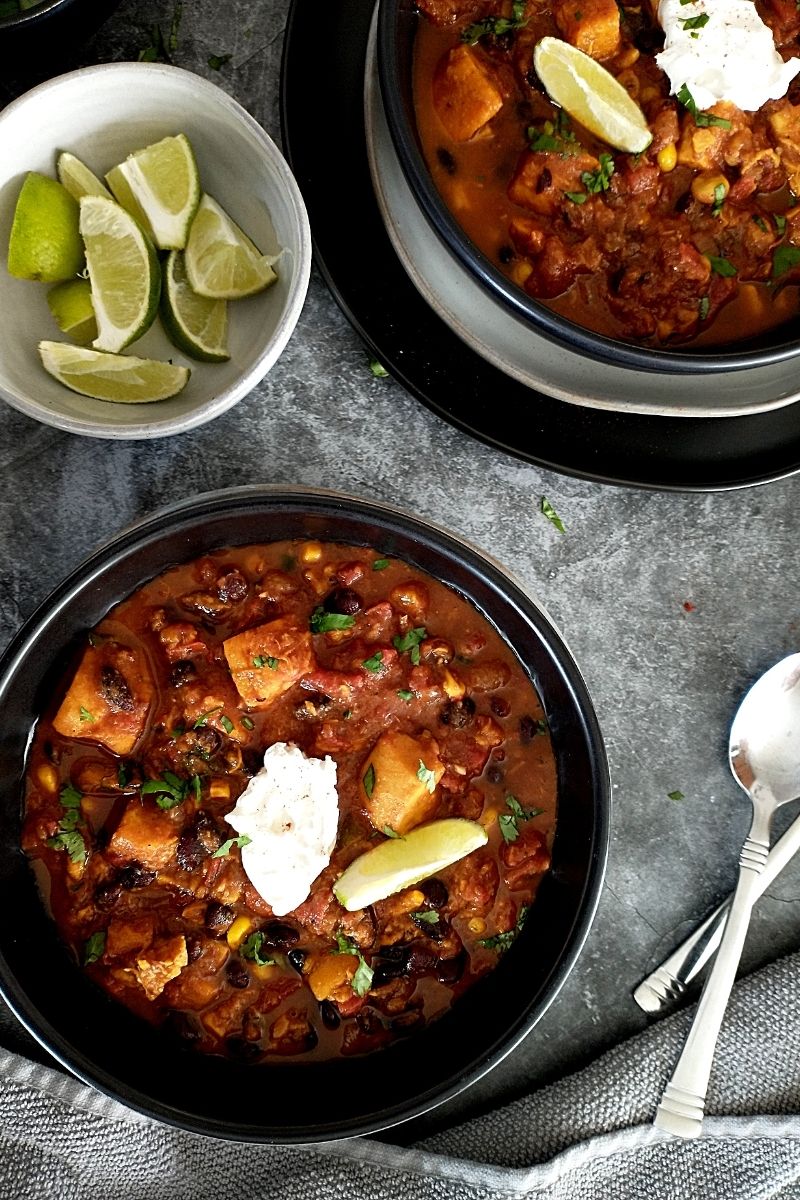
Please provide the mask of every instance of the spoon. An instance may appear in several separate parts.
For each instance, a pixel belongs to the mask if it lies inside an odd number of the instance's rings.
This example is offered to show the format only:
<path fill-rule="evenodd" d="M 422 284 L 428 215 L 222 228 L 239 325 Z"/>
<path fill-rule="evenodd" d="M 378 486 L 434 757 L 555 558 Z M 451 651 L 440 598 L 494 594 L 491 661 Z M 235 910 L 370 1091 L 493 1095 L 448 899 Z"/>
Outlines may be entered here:
<path fill-rule="evenodd" d="M 800 774 L 800 654 L 791 655 L 773 666 L 751 687 L 735 716 L 729 737 L 729 760 L 733 775 L 752 800 L 753 822 L 740 854 L 738 879 L 717 956 L 702 993 L 691 1029 L 672 1077 L 664 1091 L 654 1122 L 656 1127 L 687 1138 L 701 1134 L 707 1088 L 717 1039 L 735 977 L 758 888 L 759 877 L 767 860 L 772 817 L 778 807 L 798 797 Z"/>

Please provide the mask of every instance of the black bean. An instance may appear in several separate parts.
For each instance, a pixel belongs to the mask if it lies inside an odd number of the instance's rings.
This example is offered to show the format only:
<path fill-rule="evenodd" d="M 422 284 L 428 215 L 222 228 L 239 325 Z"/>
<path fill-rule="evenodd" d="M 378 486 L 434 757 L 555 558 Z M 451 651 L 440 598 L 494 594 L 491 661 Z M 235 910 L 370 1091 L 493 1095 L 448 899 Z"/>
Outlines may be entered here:
<path fill-rule="evenodd" d="M 258 1044 L 239 1037 L 234 1036 L 226 1039 L 226 1048 L 228 1053 L 233 1059 L 243 1062 L 251 1062 L 258 1058 L 261 1052 Z"/>
<path fill-rule="evenodd" d="M 189 1016 L 183 1012 L 172 1010 L 167 1016 L 164 1022 L 164 1029 L 172 1035 L 180 1038 L 184 1041 L 190 1043 L 198 1041 L 200 1037 L 200 1031 Z"/>
<path fill-rule="evenodd" d="M 288 952 L 287 957 L 290 964 L 298 973 L 302 973 L 304 963 L 307 956 L 307 952 L 301 949 L 293 949 Z"/>
<path fill-rule="evenodd" d="M 136 890 L 145 887 L 154 882 L 157 876 L 156 871 L 144 867 L 141 863 L 135 861 L 128 864 L 118 872 L 117 879 L 121 887 L 126 890 Z"/>
<path fill-rule="evenodd" d="M 452 958 L 440 960 L 436 968 L 436 978 L 441 982 L 445 984 L 454 984 L 460 979 L 466 966 L 467 958 L 466 952 L 462 950 L 459 954 Z"/>
<path fill-rule="evenodd" d="M 507 245 L 502 245 L 498 251 L 498 258 L 501 264 L 506 265 L 513 261 L 515 256 L 513 248 Z"/>
<path fill-rule="evenodd" d="M 439 715 L 440 722 L 453 728 L 459 729 L 468 726 L 472 721 L 475 711 L 475 703 L 468 695 L 459 700 L 449 700 L 443 707 Z"/>
<path fill-rule="evenodd" d="M 536 184 L 535 191 L 538 195 L 539 194 L 552 187 L 552 174 L 549 168 L 546 167 L 542 169 Z"/>
<path fill-rule="evenodd" d="M 102 667 L 100 675 L 100 691 L 111 710 L 130 712 L 134 711 L 134 702 L 132 693 L 123 675 L 113 666 L 107 665 Z"/>
<path fill-rule="evenodd" d="M 295 945 L 299 939 L 299 932 L 291 926 L 283 922 L 273 921 L 261 928 L 264 935 L 263 946 L 285 950 Z"/>
<path fill-rule="evenodd" d="M 399 943 L 380 947 L 377 952 L 376 957 L 393 962 L 400 962 L 404 968 L 407 964 L 411 948 L 405 944 Z"/>
<path fill-rule="evenodd" d="M 246 967 L 239 958 L 231 958 L 227 964 L 226 969 L 227 978 L 232 987 L 239 989 L 244 989 L 248 987 L 251 981 L 250 974 Z"/>
<path fill-rule="evenodd" d="M 531 741 L 540 730 L 540 726 L 539 722 L 529 715 L 525 715 L 520 719 L 519 726 L 520 738 L 523 743 L 527 743 Z"/>
<path fill-rule="evenodd" d="M 219 750 L 222 745 L 223 739 L 221 733 L 211 726 L 203 726 L 194 732 L 194 740 L 198 751 L 202 757 L 209 758 L 215 754 Z"/>
<path fill-rule="evenodd" d="M 202 956 L 203 950 L 202 942 L 199 938 L 191 937 L 187 937 L 186 941 L 187 957 L 189 963 L 195 962 Z"/>
<path fill-rule="evenodd" d="M 425 897 L 426 907 L 439 910 L 447 904 L 449 897 L 447 886 L 439 879 L 434 877 L 424 881 L 418 885 Z"/>
<path fill-rule="evenodd" d="M 502 782 L 503 776 L 502 770 L 498 765 L 493 763 L 487 768 L 487 779 L 490 784 L 498 784 Z"/>
<path fill-rule="evenodd" d="M 224 934 L 231 926 L 235 918 L 235 912 L 230 906 L 217 902 L 211 902 L 207 907 L 205 915 L 205 927 L 210 933 L 218 935 Z"/>
<path fill-rule="evenodd" d="M 172 667 L 169 678 L 170 687 L 179 688 L 195 679 L 197 674 L 195 665 L 189 659 L 183 659 L 176 662 Z"/>
<path fill-rule="evenodd" d="M 323 1000 L 320 1006 L 320 1014 L 324 1026 L 330 1030 L 334 1030 L 338 1028 L 341 1022 L 341 1017 L 335 1005 L 327 1000 Z"/>
<path fill-rule="evenodd" d="M 238 569 L 233 569 L 219 577 L 217 581 L 217 594 L 224 603 L 235 604 L 242 602 L 248 594 L 248 582 Z"/>
<path fill-rule="evenodd" d="M 322 604 L 326 612 L 347 615 L 355 615 L 362 607 L 362 601 L 360 597 L 353 589 L 345 587 L 339 587 L 330 592 Z"/>
<path fill-rule="evenodd" d="M 436 151 L 437 158 L 440 164 L 449 175 L 454 175 L 457 170 L 457 164 L 456 160 L 450 151 L 443 147 L 438 147 Z"/>
<path fill-rule="evenodd" d="M 420 945 L 414 945 L 411 949 L 408 960 L 406 969 L 406 973 L 410 975 L 420 975 L 429 972 L 436 966 L 438 959 L 435 953 Z"/>
<path fill-rule="evenodd" d="M 511 706 L 507 700 L 499 696 L 495 696 L 491 698 L 490 704 L 491 710 L 494 715 L 502 718 L 508 716 L 511 710 Z"/>
<path fill-rule="evenodd" d="M 101 885 L 96 889 L 94 899 L 96 907 L 102 912 L 108 912 L 114 907 L 121 897 L 122 889 L 120 884 L 113 880 Z"/>
<path fill-rule="evenodd" d="M 374 969 L 372 983 L 372 988 L 379 988 L 392 980 L 400 977 L 404 975 L 406 970 L 406 964 L 396 961 L 378 961 Z"/>

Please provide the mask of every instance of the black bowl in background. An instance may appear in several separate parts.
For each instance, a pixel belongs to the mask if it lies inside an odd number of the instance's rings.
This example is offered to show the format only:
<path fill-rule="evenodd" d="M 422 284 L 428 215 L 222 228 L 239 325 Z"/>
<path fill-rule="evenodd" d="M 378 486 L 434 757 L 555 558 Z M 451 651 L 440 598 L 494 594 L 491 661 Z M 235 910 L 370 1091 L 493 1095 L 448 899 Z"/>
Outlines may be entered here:
<path fill-rule="evenodd" d="M 36 6 L 0 17 L 0 52 L 23 56 L 31 60 L 65 54 L 79 47 L 112 14 L 120 0 L 41 0 Z"/>
<path fill-rule="evenodd" d="M 653 372 L 690 374 L 727 371 L 765 365 L 800 356 L 800 342 L 796 322 L 787 323 L 763 335 L 716 348 L 685 346 L 664 350 L 611 338 L 583 328 L 547 307 L 512 282 L 468 237 L 444 203 L 425 162 L 416 127 L 413 98 L 413 69 L 414 40 L 420 16 L 414 0 L 378 0 L 377 59 L 382 98 L 392 141 L 404 175 L 424 217 L 455 259 L 491 297 L 543 336 L 585 356 L 626 368 Z"/>
<path fill-rule="evenodd" d="M 498 565 L 454 536 L 397 510 L 333 493 L 252 487 L 220 492 L 183 502 L 141 521 L 95 553 L 54 591 L 18 634 L 0 662 L 0 706 L 4 732 L 0 752 L 0 882 L 15 919 L 0 923 L 0 993 L 21 1021 L 58 1061 L 86 1082 L 147 1115 L 199 1133 L 247 1141 L 302 1143 L 373 1132 L 423 1113 L 463 1090 L 510 1053 L 551 1003 L 573 965 L 589 929 L 601 888 L 609 830 L 609 784 L 603 743 L 587 691 L 571 655 L 546 615 Z M 109 998 L 71 959 L 44 907 L 28 862 L 20 848 L 21 803 L 25 757 L 32 729 L 77 642 L 115 604 L 161 571 L 217 547 L 307 537 L 366 545 L 407 560 L 447 582 L 481 609 L 516 651 L 540 693 L 551 731 L 558 772 L 558 818 L 551 870 L 544 879 L 522 934 L 492 972 L 473 986 L 451 1011 L 419 1034 L 372 1055 L 320 1064 L 289 1063 L 253 1068 L 186 1050 Z"/>

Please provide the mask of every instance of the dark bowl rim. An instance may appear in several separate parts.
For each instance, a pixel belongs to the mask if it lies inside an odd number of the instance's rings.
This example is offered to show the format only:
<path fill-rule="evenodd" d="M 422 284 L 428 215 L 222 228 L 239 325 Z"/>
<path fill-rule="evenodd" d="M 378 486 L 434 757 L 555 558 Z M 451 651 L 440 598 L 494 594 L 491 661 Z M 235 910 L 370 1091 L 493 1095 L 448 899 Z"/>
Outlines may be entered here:
<path fill-rule="evenodd" d="M 22 10 L 17 14 L 12 14 L 0 17 L 0 35 L 7 31 L 29 31 L 39 24 L 45 22 L 51 17 L 76 5 L 80 6 L 82 0 L 39 0 L 36 6 L 26 10 Z"/>
<path fill-rule="evenodd" d="M 591 928 L 602 890 L 610 839 L 611 787 L 607 757 L 599 724 L 583 677 L 565 641 L 547 613 L 505 566 L 461 536 L 402 508 L 331 490 L 280 485 L 249 485 L 200 494 L 165 506 L 129 525 L 95 549 L 64 578 L 24 623 L 0 658 L 0 708 L 4 703 L 10 685 L 39 639 L 70 600 L 123 563 L 126 556 L 158 534 L 191 521 L 192 528 L 204 517 L 247 510 L 303 505 L 329 515 L 342 508 L 364 520 L 398 521 L 407 531 L 428 533 L 444 554 L 456 552 L 462 562 L 486 571 L 490 580 L 500 579 L 514 602 L 524 601 L 534 619 L 530 624 L 550 654 L 577 707 L 592 767 L 593 825 L 590 834 L 589 868 L 581 882 L 580 899 L 565 944 L 534 999 L 508 1024 L 489 1049 L 466 1063 L 464 1070 L 406 1101 L 357 1118 L 284 1131 L 200 1116 L 156 1100 L 114 1076 L 73 1047 L 29 999 L 0 952 L 0 995 L 21 1023 L 61 1066 L 85 1083 L 139 1113 L 185 1131 L 236 1141 L 275 1144 L 304 1144 L 376 1133 L 431 1111 L 475 1083 L 517 1047 L 553 1002 L 574 966 Z"/>
<path fill-rule="evenodd" d="M 800 356 L 800 337 L 761 349 L 703 351 L 651 348 L 617 340 L 587 329 L 553 311 L 512 283 L 463 231 L 444 203 L 432 180 L 414 132 L 409 123 L 400 71 L 398 25 L 401 15 L 409 12 L 414 0 L 377 0 L 377 61 L 380 89 L 392 142 L 402 170 L 423 215 L 434 232 L 462 267 L 485 288 L 493 298 L 549 340 L 591 359 L 598 359 L 620 367 L 646 372 L 702 375 L 772 365 Z"/>

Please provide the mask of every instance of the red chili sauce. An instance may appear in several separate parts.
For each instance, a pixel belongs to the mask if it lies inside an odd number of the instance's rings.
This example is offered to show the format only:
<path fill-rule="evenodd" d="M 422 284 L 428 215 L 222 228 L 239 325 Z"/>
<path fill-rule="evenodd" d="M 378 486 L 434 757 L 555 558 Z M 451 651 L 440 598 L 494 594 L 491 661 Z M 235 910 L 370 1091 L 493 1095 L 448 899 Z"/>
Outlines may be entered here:
<path fill-rule="evenodd" d="M 165 1023 L 201 1050 L 258 1062 L 285 1055 L 319 1058 L 369 1052 L 441 1015 L 513 942 L 549 862 L 556 807 L 556 768 L 539 698 L 519 661 L 488 621 L 466 599 L 420 570 L 363 548 L 314 542 L 286 542 L 222 550 L 166 572 L 117 605 L 93 631 L 35 732 L 28 765 L 23 847 L 33 861 L 60 932 L 91 977 L 123 1004 L 153 1023 Z M 224 820 L 271 745 L 292 742 L 310 757 L 332 756 L 336 764 L 340 822 L 333 856 L 297 909 L 277 917 L 244 873 L 236 832 Z M 358 911 L 345 911 L 331 889 L 348 864 L 386 839 L 445 816 L 482 823 L 488 844 L 420 882 Z M 417 757 L 436 773 L 435 789 L 418 787 Z"/>

